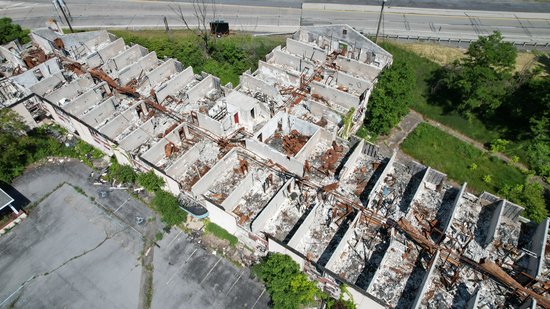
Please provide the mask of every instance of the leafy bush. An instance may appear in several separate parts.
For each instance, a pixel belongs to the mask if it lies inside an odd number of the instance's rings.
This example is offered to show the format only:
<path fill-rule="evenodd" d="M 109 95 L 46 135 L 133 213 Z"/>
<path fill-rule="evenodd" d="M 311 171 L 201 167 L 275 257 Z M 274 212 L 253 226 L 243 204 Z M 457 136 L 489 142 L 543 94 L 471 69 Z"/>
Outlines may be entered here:
<path fill-rule="evenodd" d="M 545 206 L 544 195 L 544 188 L 538 183 L 533 183 L 526 181 L 526 184 L 518 184 L 514 186 L 506 185 L 499 190 L 498 194 L 509 200 L 519 204 L 525 208 L 525 211 L 523 215 L 535 222 L 538 223 L 542 222 L 548 215 L 548 211 Z"/>
<path fill-rule="evenodd" d="M 109 168 L 109 179 L 112 180 L 118 181 L 122 183 L 134 183 L 136 180 L 138 176 L 136 172 L 134 171 L 133 167 L 126 165 L 122 165 L 115 161 L 114 161 Z"/>
<path fill-rule="evenodd" d="M 205 230 L 208 232 L 221 239 L 227 240 L 231 246 L 235 246 L 238 242 L 238 238 L 231 234 L 226 230 L 216 224 L 211 222 L 207 222 L 205 226 Z"/>
<path fill-rule="evenodd" d="M 266 284 L 266 289 L 270 294 L 274 308 L 299 308 L 314 304 L 317 299 L 327 297 L 317 286 L 314 282 L 310 281 L 304 273 L 300 272 L 299 265 L 293 260 L 289 256 L 277 253 L 271 253 L 259 263 L 252 268 L 253 273 Z"/>
<path fill-rule="evenodd" d="M 137 179 L 138 184 L 143 187 L 148 191 L 150 192 L 154 192 L 159 191 L 164 184 L 165 183 L 163 179 L 155 174 L 153 170 L 148 171 L 150 172 L 142 173 L 138 174 Z"/>
<path fill-rule="evenodd" d="M 161 215 L 162 221 L 166 223 L 169 226 L 177 225 L 187 220 L 187 213 L 181 209 L 178 199 L 170 193 L 162 190 L 156 191 L 155 196 L 152 201 L 153 206 Z"/>

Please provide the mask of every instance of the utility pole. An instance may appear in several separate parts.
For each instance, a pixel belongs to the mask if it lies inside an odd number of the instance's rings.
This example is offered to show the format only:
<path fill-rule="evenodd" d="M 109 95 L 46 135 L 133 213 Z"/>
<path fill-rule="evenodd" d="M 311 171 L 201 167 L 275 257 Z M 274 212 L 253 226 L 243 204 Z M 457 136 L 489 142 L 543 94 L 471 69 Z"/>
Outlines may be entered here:
<path fill-rule="evenodd" d="M 378 40 L 380 28 L 383 15 L 383 12 L 385 4 L 387 0 L 383 0 L 382 3 L 379 19 L 376 33 L 375 42 L 376 43 L 378 43 Z"/>
<path fill-rule="evenodd" d="M 68 18 L 67 17 L 65 10 L 65 4 L 63 1 L 63 6 L 61 5 L 60 0 L 54 0 L 57 5 L 61 11 L 68 25 L 71 32 L 72 33 L 74 33 L 74 31 L 70 22 Z"/>

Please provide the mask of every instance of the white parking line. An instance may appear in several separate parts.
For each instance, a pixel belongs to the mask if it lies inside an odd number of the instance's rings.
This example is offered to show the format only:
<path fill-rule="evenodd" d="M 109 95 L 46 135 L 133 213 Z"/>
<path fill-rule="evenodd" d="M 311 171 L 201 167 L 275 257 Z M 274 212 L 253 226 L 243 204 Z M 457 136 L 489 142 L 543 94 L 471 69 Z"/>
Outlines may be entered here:
<path fill-rule="evenodd" d="M 167 245 L 167 247 L 169 247 L 171 243 L 175 241 L 182 233 L 181 229 L 180 231 Z"/>
<path fill-rule="evenodd" d="M 116 214 L 116 212 L 126 204 L 130 199 L 130 197 L 120 205 L 113 213 Z"/>
<path fill-rule="evenodd" d="M 166 283 L 167 286 L 172 280 L 175 276 L 176 275 L 178 274 L 181 269 L 185 265 L 198 249 L 195 249 L 187 259 L 181 265 L 176 272 L 173 273 L 173 274 Z"/>
<path fill-rule="evenodd" d="M 201 281 L 199 284 L 200 285 L 202 284 L 213 270 L 221 260 L 222 259 L 221 256 L 218 260 L 213 266 L 210 270 Z"/>
<path fill-rule="evenodd" d="M 250 308 L 253 309 L 258 302 L 262 295 L 265 293 L 266 289 L 264 288 L 262 292 L 258 297 L 256 301 L 252 307 Z"/>
<path fill-rule="evenodd" d="M 233 288 L 242 276 L 244 272 L 244 270 L 242 270 L 240 274 L 236 280 L 234 282 L 230 288 L 226 293 L 227 296 L 229 293 Z"/>

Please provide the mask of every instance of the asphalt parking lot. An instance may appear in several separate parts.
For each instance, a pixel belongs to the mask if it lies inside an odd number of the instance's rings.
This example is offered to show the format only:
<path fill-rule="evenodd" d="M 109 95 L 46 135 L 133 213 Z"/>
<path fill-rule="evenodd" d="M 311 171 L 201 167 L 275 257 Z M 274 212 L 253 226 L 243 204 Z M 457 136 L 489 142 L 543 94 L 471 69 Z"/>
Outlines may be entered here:
<path fill-rule="evenodd" d="M 249 269 L 236 267 L 223 258 L 206 251 L 187 239 L 187 234 L 172 228 L 171 234 L 166 234 L 160 243 L 160 249 L 155 250 L 154 261 L 154 296 L 151 308 L 269 308 L 270 298 L 263 285 L 250 277 Z"/>
<path fill-rule="evenodd" d="M 0 301 L 3 307 L 18 308 L 137 308 L 141 267 L 138 260 L 143 246 L 140 235 L 111 217 L 72 187 L 65 184 L 50 195 L 36 207 L 25 221 L 0 239 L 0 281 L 3 285 L 0 294 Z"/>
<path fill-rule="evenodd" d="M 95 185 L 89 176 L 92 170 L 78 161 L 67 161 L 50 163 L 30 170 L 14 181 L 12 188 L 3 188 L 10 193 L 17 195 L 21 206 L 39 202 L 31 211 L 29 217 L 0 239 L 0 308 L 142 308 L 145 290 L 139 288 L 143 282 L 143 268 L 139 259 L 143 251 L 144 239 L 150 219 L 156 219 L 158 229 L 162 226 L 153 211 L 140 201 L 133 198 L 125 190 L 111 190 L 105 185 Z M 248 269 L 236 267 L 228 261 L 207 251 L 180 230 L 173 228 L 150 252 L 153 258 L 153 291 L 152 308 L 268 308 L 270 298 L 263 285 L 251 277 Z M 75 187 L 81 189 L 88 197 L 76 191 Z M 100 191 L 109 191 L 105 197 Z M 142 223 L 137 218 L 146 219 Z"/>

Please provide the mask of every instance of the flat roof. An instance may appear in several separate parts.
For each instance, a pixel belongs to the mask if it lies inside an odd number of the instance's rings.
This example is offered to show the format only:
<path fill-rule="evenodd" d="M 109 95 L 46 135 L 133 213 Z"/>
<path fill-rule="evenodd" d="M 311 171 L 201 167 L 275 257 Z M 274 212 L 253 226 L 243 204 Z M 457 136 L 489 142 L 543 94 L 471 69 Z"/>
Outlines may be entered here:
<path fill-rule="evenodd" d="M 0 188 L 0 209 L 2 209 L 10 204 L 15 200 Z"/>

